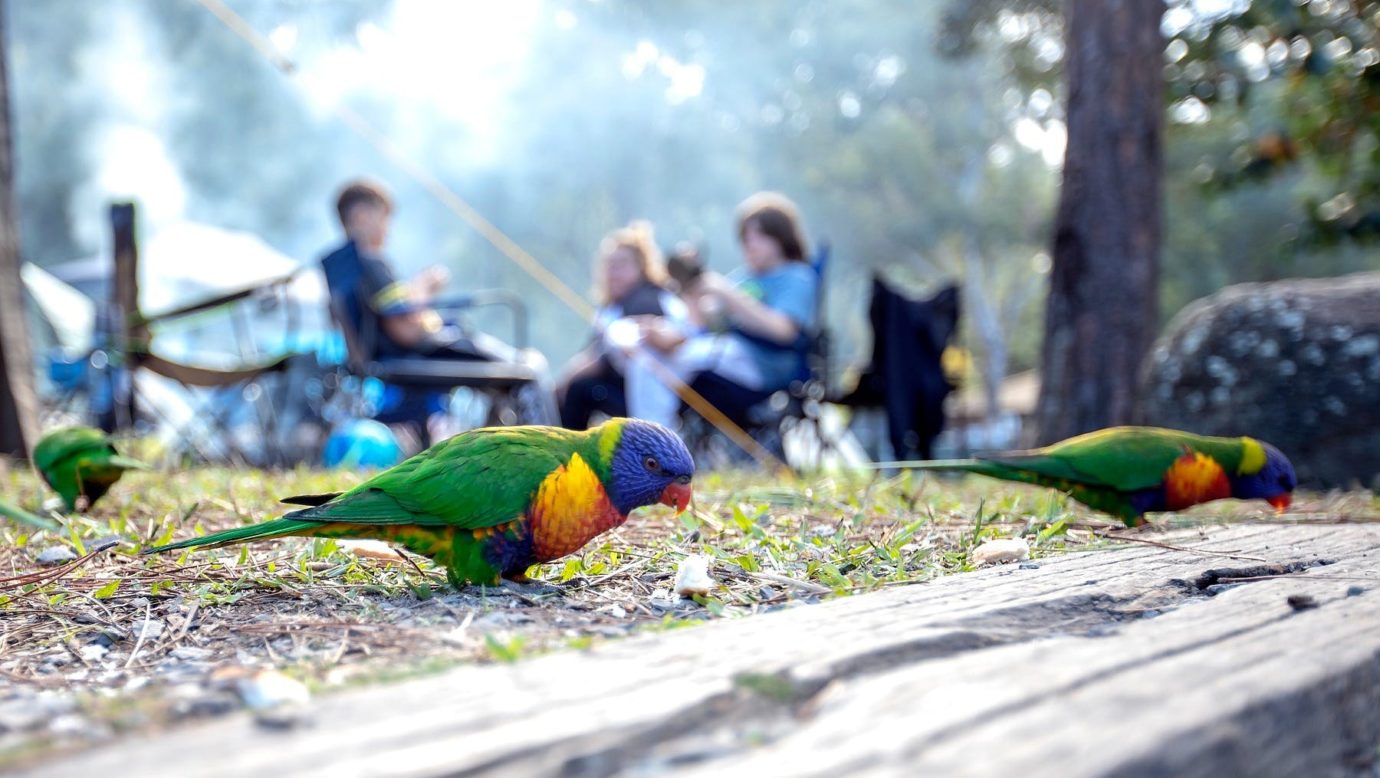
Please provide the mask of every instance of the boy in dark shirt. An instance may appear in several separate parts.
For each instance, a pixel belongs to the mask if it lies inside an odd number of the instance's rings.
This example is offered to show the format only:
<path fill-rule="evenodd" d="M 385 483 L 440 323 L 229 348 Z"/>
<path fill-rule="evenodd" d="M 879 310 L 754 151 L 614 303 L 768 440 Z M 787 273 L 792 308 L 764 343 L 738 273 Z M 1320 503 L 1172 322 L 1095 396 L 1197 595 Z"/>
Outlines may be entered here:
<path fill-rule="evenodd" d="M 547 370 L 544 358 L 532 349 L 519 350 L 484 333 L 465 333 L 459 326 L 445 321 L 431 303 L 448 282 L 449 274 L 438 265 L 427 269 L 410 281 L 399 280 L 383 256 L 393 210 L 393 201 L 382 186 L 363 180 L 352 181 L 341 190 L 336 202 L 337 213 L 347 241 L 321 260 L 332 299 L 339 301 L 342 314 L 356 334 L 369 330 L 377 333 L 370 358 L 424 357 L 469 361 L 495 361 L 521 363 L 543 376 Z M 547 418 L 528 418 L 533 422 L 554 421 L 554 411 L 538 414 Z M 550 406 L 550 399 L 529 403 L 535 407 Z"/>

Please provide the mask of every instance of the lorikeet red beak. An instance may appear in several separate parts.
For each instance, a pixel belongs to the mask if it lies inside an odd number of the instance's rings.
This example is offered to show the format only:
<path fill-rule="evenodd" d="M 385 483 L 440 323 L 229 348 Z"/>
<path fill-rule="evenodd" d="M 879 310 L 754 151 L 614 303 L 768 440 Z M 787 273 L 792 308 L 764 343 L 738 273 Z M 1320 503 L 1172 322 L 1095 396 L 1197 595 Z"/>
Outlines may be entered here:
<path fill-rule="evenodd" d="M 1284 511 L 1291 505 L 1291 494 L 1286 492 L 1280 494 L 1268 499 L 1268 502 L 1279 511 Z"/>
<path fill-rule="evenodd" d="M 692 497 L 692 485 L 673 482 L 664 489 L 660 496 L 659 503 L 676 508 L 677 512 L 683 512 L 688 507 Z"/>

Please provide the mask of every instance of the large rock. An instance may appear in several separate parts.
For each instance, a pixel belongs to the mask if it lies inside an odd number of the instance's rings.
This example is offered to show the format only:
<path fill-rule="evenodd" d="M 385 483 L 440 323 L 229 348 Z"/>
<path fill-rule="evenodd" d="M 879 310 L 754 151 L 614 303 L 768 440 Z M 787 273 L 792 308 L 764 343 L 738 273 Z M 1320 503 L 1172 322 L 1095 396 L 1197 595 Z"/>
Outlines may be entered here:
<path fill-rule="evenodd" d="M 1273 443 L 1292 458 L 1302 484 L 1314 487 L 1361 485 L 1380 488 L 1380 273 L 1365 273 L 1337 278 L 1237 285 L 1190 305 L 1172 321 L 1148 358 L 1141 381 L 1146 423 L 1217 435 L 1251 435 Z"/>

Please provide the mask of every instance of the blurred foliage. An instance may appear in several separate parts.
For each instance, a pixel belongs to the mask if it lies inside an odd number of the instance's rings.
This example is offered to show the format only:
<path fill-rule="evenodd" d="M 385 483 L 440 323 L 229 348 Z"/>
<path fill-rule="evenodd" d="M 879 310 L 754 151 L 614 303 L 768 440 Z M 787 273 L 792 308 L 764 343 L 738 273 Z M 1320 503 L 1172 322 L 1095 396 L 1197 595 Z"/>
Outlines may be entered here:
<path fill-rule="evenodd" d="M 1369 240 L 1380 235 L 1380 76 L 1380 2 L 1328 0 L 1259 0 L 1234 3 L 1228 12 L 1212 16 L 1193 16 L 1191 5 L 1175 9 L 1167 19 L 1166 75 L 1174 112 L 1193 117 L 1211 109 L 1230 112 L 1268 102 L 1274 105 L 1272 125 L 1256 125 L 1236 138 L 1227 155 L 1205 163 L 1198 173 L 1206 184 L 1228 187 L 1294 170 L 1301 162 L 1323 181 L 1304 195 L 1305 217 L 1301 238 L 1331 246 L 1350 238 Z"/>
<path fill-rule="evenodd" d="M 1326 276 L 1380 267 L 1364 243 L 1377 229 L 1377 123 L 1375 85 L 1380 3 L 1278 0 L 1214 2 L 1169 0 L 1164 18 L 1166 93 L 1169 115 L 1165 153 L 1166 225 L 1162 258 L 1162 312 L 1166 318 L 1190 301 L 1232 283 L 1298 276 Z M 950 57 L 996 57 L 1027 94 L 1046 89 L 1062 106 L 1064 86 L 1054 54 L 1062 54 L 1062 4 L 1057 0 L 967 0 L 946 4 L 936 47 Z"/>
<path fill-rule="evenodd" d="M 429 60 L 440 72 L 400 71 L 400 81 L 378 89 L 350 58 L 367 50 L 369 28 L 390 28 L 394 11 L 414 13 L 425 4 L 232 0 L 231 6 L 264 34 L 291 30 L 301 75 L 287 79 L 193 3 L 152 10 L 141 0 L 112 0 L 99 24 L 78 0 L 10 4 L 19 95 L 15 106 L 21 164 L 19 188 L 25 255 L 44 265 L 98 252 L 104 240 L 102 189 L 115 152 L 106 133 L 130 126 L 156 141 L 185 192 L 184 217 L 255 232 L 290 255 L 310 262 L 336 237 L 329 201 L 340 180 L 363 172 L 391 184 L 400 206 L 392 240 L 393 258 L 405 273 L 439 260 L 467 287 L 534 288 L 530 280 L 323 108 L 335 102 L 359 112 L 578 291 L 591 288 L 592 255 L 603 233 L 633 218 L 653 219 L 662 245 L 696 239 L 719 270 L 740 265 L 732 208 L 746 195 L 762 187 L 785 191 L 801 204 L 811 237 L 833 243 L 829 320 L 839 339 L 839 364 L 865 360 L 869 336 L 865 316 L 870 274 L 880 269 L 917 291 L 951 278 L 965 282 L 970 310 L 985 305 L 1014 342 L 993 344 L 1019 368 L 1033 364 L 1038 337 L 1040 268 L 1055 181 L 1054 168 L 1039 154 L 1043 130 L 1059 110 L 1047 91 L 1032 104 L 999 58 L 945 59 L 933 46 L 942 8 L 894 0 L 736 5 L 693 0 L 658 4 L 546 0 L 523 35 L 526 58 L 501 75 L 513 84 L 501 106 L 474 118 L 460 110 L 476 84 L 461 43 Z M 534 290 L 534 343 L 557 364 L 583 343 L 586 324 Z M 505 336 L 507 324 L 497 315 L 478 324 Z M 453 88 L 434 86 L 453 69 Z"/>

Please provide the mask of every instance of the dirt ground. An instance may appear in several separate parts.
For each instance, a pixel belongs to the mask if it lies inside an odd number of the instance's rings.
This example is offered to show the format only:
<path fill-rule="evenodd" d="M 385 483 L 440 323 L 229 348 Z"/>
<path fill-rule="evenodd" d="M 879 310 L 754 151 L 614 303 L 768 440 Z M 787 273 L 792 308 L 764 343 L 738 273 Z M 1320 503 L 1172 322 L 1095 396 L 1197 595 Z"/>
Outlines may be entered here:
<path fill-rule="evenodd" d="M 958 481 L 916 477 L 786 480 L 742 474 L 703 477 L 693 510 L 677 518 L 664 508 L 649 509 L 569 558 L 533 570 L 540 583 L 452 590 L 426 559 L 400 556 L 384 545 L 289 538 L 226 549 L 140 557 L 140 547 L 275 516 L 276 496 L 335 490 L 357 483 L 360 474 L 303 470 L 278 473 L 207 469 L 171 474 L 132 474 L 87 514 L 64 518 L 64 533 L 30 532 L 13 524 L 0 526 L 0 767 L 45 752 L 247 708 L 263 711 L 266 722 L 309 694 L 431 672 L 463 662 L 512 662 L 541 652 L 581 648 L 637 632 L 674 629 L 717 618 L 735 618 L 887 586 L 912 584 L 974 567 L 976 550 L 989 539 L 1020 537 L 1029 545 L 1032 566 L 1044 555 L 1105 545 L 1117 526 L 1054 493 L 977 479 Z M 1342 517 L 1377 513 L 1376 499 L 1365 492 L 1303 498 L 1300 510 Z M 677 568 L 694 553 L 708 557 L 714 583 L 709 594 L 683 598 L 675 592 Z M 48 496 L 25 467 L 0 465 L 0 488 L 21 504 L 37 507 Z M 1175 525 L 1261 518 L 1262 506 L 1222 502 L 1171 520 Z M 1154 542 L 1154 528 L 1133 533 L 1136 542 Z"/>

